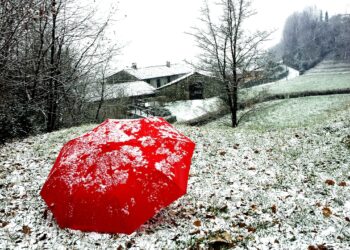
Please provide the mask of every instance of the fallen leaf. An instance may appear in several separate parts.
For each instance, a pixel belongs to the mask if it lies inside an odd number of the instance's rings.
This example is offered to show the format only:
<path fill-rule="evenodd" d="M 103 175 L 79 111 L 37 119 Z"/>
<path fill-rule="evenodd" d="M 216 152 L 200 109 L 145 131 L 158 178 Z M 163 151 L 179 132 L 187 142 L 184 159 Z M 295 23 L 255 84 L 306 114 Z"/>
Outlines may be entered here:
<path fill-rule="evenodd" d="M 215 215 L 211 213 L 208 213 L 204 216 L 207 218 L 211 219 L 215 218 Z"/>
<path fill-rule="evenodd" d="M 227 212 L 228 208 L 227 204 L 225 204 L 219 207 L 219 211 L 225 213 Z"/>
<path fill-rule="evenodd" d="M 251 209 L 255 211 L 256 209 L 257 211 L 257 205 L 253 204 L 252 206 L 251 204 Z"/>
<path fill-rule="evenodd" d="M 330 208 L 328 207 L 324 207 L 322 210 L 322 212 L 325 218 L 326 216 L 327 218 L 331 216 L 332 214 L 332 212 Z"/>
<path fill-rule="evenodd" d="M 259 153 L 259 150 L 255 150 L 254 153 L 257 154 Z"/>
<path fill-rule="evenodd" d="M 347 183 L 344 181 L 342 181 L 338 183 L 338 186 L 342 186 L 343 187 L 347 186 Z"/>
<path fill-rule="evenodd" d="M 332 249 L 328 247 L 324 244 L 320 245 L 316 245 L 317 249 L 318 250 L 328 250 Z"/>
<path fill-rule="evenodd" d="M 43 217 L 46 221 L 48 214 L 48 208 L 45 208 L 44 212 L 43 213 Z"/>
<path fill-rule="evenodd" d="M 6 221 L 1 221 L 0 219 L 0 225 L 1 227 L 5 227 L 10 223 Z"/>
<path fill-rule="evenodd" d="M 129 240 L 131 241 L 127 241 L 126 244 L 125 243 L 127 249 L 129 249 L 134 245 L 135 241 L 133 240 Z"/>
<path fill-rule="evenodd" d="M 31 234 L 31 228 L 29 226 L 23 225 L 22 230 L 23 233 L 27 235 Z"/>
<path fill-rule="evenodd" d="M 333 186 L 335 183 L 335 181 L 333 180 L 328 179 L 324 182 L 328 185 L 329 185 Z"/>
<path fill-rule="evenodd" d="M 194 226 L 199 227 L 201 226 L 201 221 L 199 220 L 195 220 L 193 223 Z"/>
<path fill-rule="evenodd" d="M 276 214 L 277 210 L 277 208 L 275 204 L 274 205 L 273 204 L 271 208 L 272 212 L 272 213 Z"/>
<path fill-rule="evenodd" d="M 47 238 L 47 234 L 45 234 L 41 235 L 38 239 L 40 241 L 46 240 Z"/>
<path fill-rule="evenodd" d="M 248 226 L 244 223 L 243 222 L 239 222 L 238 225 L 240 228 L 241 228 Z"/>
<path fill-rule="evenodd" d="M 321 207 L 321 203 L 319 202 L 318 201 L 315 205 L 318 207 Z"/>
<path fill-rule="evenodd" d="M 226 155 L 226 152 L 225 151 L 221 151 L 218 153 L 222 156 Z"/>
<path fill-rule="evenodd" d="M 247 228 L 248 232 L 254 233 L 255 231 L 256 233 L 256 228 L 252 227 L 253 226 L 248 226 Z"/>

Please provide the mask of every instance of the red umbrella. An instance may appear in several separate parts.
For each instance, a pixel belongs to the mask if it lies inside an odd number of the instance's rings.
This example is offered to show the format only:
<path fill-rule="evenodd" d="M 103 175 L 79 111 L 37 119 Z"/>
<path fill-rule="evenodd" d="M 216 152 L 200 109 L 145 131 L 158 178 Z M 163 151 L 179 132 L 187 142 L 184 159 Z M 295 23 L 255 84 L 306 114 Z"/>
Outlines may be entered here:
<path fill-rule="evenodd" d="M 162 118 L 148 118 L 133 120 L 107 120 L 91 131 L 66 143 L 61 150 L 40 194 L 52 212 L 60 227 L 66 227 L 78 230 L 130 234 L 164 207 L 168 205 L 186 193 L 188 176 L 191 160 L 195 145 L 191 140 L 179 132 Z"/>

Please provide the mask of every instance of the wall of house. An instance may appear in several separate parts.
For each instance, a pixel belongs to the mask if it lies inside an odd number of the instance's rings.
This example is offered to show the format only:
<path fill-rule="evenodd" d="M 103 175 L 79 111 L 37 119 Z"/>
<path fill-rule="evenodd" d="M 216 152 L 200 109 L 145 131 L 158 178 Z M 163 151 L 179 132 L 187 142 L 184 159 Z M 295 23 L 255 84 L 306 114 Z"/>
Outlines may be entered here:
<path fill-rule="evenodd" d="M 168 101 L 185 100 L 190 100 L 190 95 L 189 91 L 190 85 L 199 81 L 203 83 L 203 98 L 208 98 L 225 94 L 225 88 L 221 82 L 213 78 L 201 75 L 197 73 L 183 80 L 171 85 L 167 87 L 162 88 L 158 90 L 157 96 L 165 96 Z"/>
<path fill-rule="evenodd" d="M 159 80 L 160 82 L 160 86 L 163 86 L 169 83 L 170 82 L 175 80 L 184 75 L 182 74 L 180 75 L 175 75 L 167 77 L 163 77 L 150 79 L 144 80 L 147 82 L 151 85 L 156 88 L 158 87 L 157 81 Z"/>
<path fill-rule="evenodd" d="M 127 106 L 133 101 L 127 98 L 121 98 L 119 99 L 104 101 L 99 113 L 99 118 L 97 122 L 101 122 L 109 118 L 114 119 L 123 119 L 127 116 L 126 115 Z M 95 121 L 96 113 L 98 108 L 99 102 L 94 102 L 89 104 L 89 118 L 91 121 Z"/>
<path fill-rule="evenodd" d="M 107 80 L 107 84 L 111 84 L 122 83 L 131 81 L 135 81 L 139 80 L 137 78 L 122 70 L 122 71 L 119 72 L 113 75 L 108 77 Z"/>

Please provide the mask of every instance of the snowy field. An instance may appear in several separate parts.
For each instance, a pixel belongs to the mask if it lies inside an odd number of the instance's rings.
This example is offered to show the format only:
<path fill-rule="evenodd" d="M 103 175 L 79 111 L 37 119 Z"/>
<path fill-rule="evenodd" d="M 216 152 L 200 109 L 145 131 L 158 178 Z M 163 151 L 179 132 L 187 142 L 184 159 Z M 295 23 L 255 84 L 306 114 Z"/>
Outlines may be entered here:
<path fill-rule="evenodd" d="M 191 138 L 197 144 L 191 169 L 187 195 L 183 197 L 161 212 L 136 232 L 130 235 L 120 235 L 89 233 L 58 228 L 55 221 L 39 196 L 39 192 L 63 143 L 94 127 L 93 125 L 59 131 L 9 143 L 0 148 L 0 249 L 28 248 L 33 249 L 215 249 L 235 247 L 239 249 L 320 249 L 349 249 L 350 239 L 350 95 L 312 97 L 266 103 L 259 106 L 244 117 L 239 128 L 233 129 L 229 127 L 229 117 L 227 116 L 201 127 L 191 127 L 179 124 L 175 126 Z"/>
<path fill-rule="evenodd" d="M 242 90 L 242 98 L 249 99 L 255 97 L 261 93 L 267 95 L 286 94 L 298 92 L 315 91 L 324 91 L 342 89 L 350 89 L 350 62 L 341 62 L 331 61 L 327 60 L 322 62 L 312 69 L 308 71 L 303 75 L 291 78 L 285 79 L 272 83 L 264 84 L 250 88 Z"/>

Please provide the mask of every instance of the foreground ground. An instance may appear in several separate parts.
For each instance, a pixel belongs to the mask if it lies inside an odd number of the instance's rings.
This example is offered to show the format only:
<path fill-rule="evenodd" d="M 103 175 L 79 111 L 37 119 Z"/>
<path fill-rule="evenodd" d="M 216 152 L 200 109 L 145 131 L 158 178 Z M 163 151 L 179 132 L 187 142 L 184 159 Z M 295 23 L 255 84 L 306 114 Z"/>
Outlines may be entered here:
<path fill-rule="evenodd" d="M 203 127 L 175 126 L 196 142 L 196 148 L 191 169 L 187 195 L 183 197 L 161 212 L 136 232 L 130 235 L 119 235 L 88 233 L 58 228 L 57 224 L 39 196 L 39 192 L 63 143 L 86 131 L 91 129 L 94 125 L 69 129 L 9 143 L 0 148 L 0 249 L 26 248 L 49 249 L 185 249 L 232 247 L 255 249 L 306 249 L 312 246 L 316 247 L 326 246 L 338 249 L 348 249 L 350 240 L 350 95 L 312 97 L 278 101 L 263 104 L 243 116 L 240 127 L 236 129 L 229 128 L 229 117 L 224 117 Z"/>

